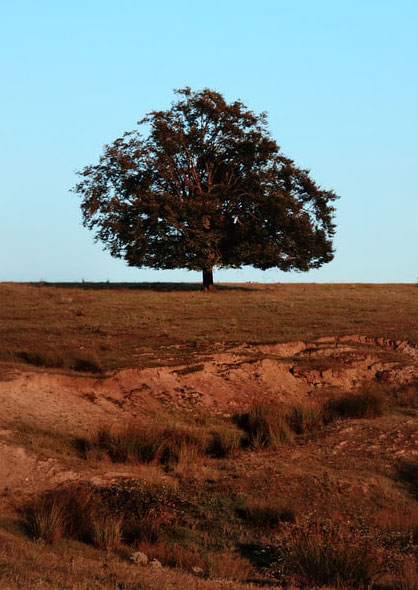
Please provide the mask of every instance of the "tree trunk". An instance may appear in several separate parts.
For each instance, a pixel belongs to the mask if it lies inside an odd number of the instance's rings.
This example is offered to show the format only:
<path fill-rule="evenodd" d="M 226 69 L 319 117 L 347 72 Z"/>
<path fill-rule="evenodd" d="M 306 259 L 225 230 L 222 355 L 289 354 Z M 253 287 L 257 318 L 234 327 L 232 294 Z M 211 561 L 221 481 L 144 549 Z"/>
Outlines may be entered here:
<path fill-rule="evenodd" d="M 215 291 L 216 289 L 213 282 L 213 272 L 212 268 L 208 269 L 203 269 L 203 291 L 208 292 Z"/>

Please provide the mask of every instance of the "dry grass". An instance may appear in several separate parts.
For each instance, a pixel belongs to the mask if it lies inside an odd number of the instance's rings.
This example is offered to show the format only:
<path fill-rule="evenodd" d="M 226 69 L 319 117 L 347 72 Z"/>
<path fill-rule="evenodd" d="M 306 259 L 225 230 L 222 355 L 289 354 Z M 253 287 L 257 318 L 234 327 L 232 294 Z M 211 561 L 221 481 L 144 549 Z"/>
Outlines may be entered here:
<path fill-rule="evenodd" d="M 344 526 L 337 522 L 326 522 L 303 526 L 292 531 L 286 566 L 290 572 L 294 572 L 307 587 L 331 587 L 337 589 L 349 589 L 356 590 L 369 588 L 381 568 L 377 555 L 371 548 L 365 539 L 348 527 Z"/>
<path fill-rule="evenodd" d="M 176 590 L 180 588 L 184 590 L 256 590 L 258 586 L 223 580 L 212 581 L 203 579 L 177 569 L 156 568 L 150 567 L 145 568 L 133 566 L 128 560 L 123 560 L 115 555 L 76 543 L 61 542 L 51 546 L 25 542 L 22 538 L 0 531 L 0 587 L 5 590 L 39 589 L 40 590 L 139 590 Z"/>
<path fill-rule="evenodd" d="M 0 339 L 2 343 L 0 361 L 34 362 L 39 366 L 60 366 L 74 370 L 108 370 L 125 366 L 136 367 L 170 362 L 174 364 L 188 359 L 197 351 L 208 351 L 216 342 L 234 343 L 288 341 L 334 335 L 361 334 L 418 341 L 418 326 L 415 320 L 418 314 L 417 285 L 337 285 L 295 284 L 230 286 L 214 295 L 205 295 L 187 286 L 174 285 L 172 291 L 158 290 L 158 286 L 103 284 L 4 284 L 0 284 Z M 77 365 L 77 359 L 88 361 Z"/>
<path fill-rule="evenodd" d="M 327 421 L 331 421 L 336 418 L 349 419 L 360 419 L 375 418 L 382 416 L 385 403 L 385 399 L 379 391 L 369 390 L 363 390 L 358 392 L 348 394 L 344 396 L 329 401 L 325 407 L 325 414 Z"/>
<path fill-rule="evenodd" d="M 293 434 L 289 425 L 288 415 L 281 407 L 273 405 L 266 406 L 262 405 L 256 405 L 247 412 L 235 416 L 235 420 L 238 426 L 242 428 L 246 434 L 244 441 L 244 445 L 254 449 L 269 448 L 277 449 L 283 444 L 292 440 Z"/>
<path fill-rule="evenodd" d="M 241 580 L 257 577 L 259 586 L 283 582 L 313 587 L 323 583 L 333 588 L 366 587 L 381 565 L 367 539 L 379 540 L 378 552 L 391 567 L 394 583 L 399 590 L 416 590 L 417 518 L 414 507 L 418 487 L 412 441 L 416 414 L 388 413 L 381 417 L 382 403 L 377 391 L 360 391 L 340 400 L 335 416 L 347 419 L 362 417 L 361 421 L 329 423 L 323 405 L 271 408 L 254 399 L 255 406 L 240 416 L 237 423 L 205 414 L 149 416 L 148 425 L 130 424 L 101 429 L 98 435 L 78 441 L 86 457 L 99 451 L 104 458 L 131 463 L 120 467 L 105 461 L 83 461 L 75 451 L 70 435 L 26 425 L 8 425 L 14 432 L 2 434 L 2 443 L 22 446 L 35 454 L 52 455 L 81 476 L 103 482 L 96 488 L 82 486 L 40 494 L 27 504 L 23 519 L 31 538 L 48 542 L 32 542 L 3 515 L 0 519 L 0 588 L 41 588 L 45 590 L 139 590 L 211 590 L 251 588 Z M 203 356 L 220 347 L 217 342 L 229 344 L 286 341 L 358 333 L 418 341 L 416 286 L 400 285 L 251 285 L 223 290 L 211 297 L 192 290 L 165 291 L 109 285 L 97 286 L 5 285 L 0 285 L 1 341 L 0 361 L 27 363 L 39 368 L 94 372 L 128 366 L 137 367 L 193 361 L 192 370 Z M 172 569 L 134 566 L 128 559 L 130 552 L 139 549 Z M 415 408 L 416 390 L 413 384 L 407 389 L 386 393 L 407 409 Z M 184 573 L 197 567 L 216 581 Z M 286 544 L 286 564 L 273 562 Z M 247 546 L 252 565 L 237 554 Z M 231 411 L 242 412 L 247 406 L 232 406 Z M 242 438 L 247 437 L 247 450 L 242 450 Z"/>
<path fill-rule="evenodd" d="M 274 498 L 272 499 L 267 498 L 259 499 L 252 498 L 245 503 L 246 504 L 238 509 L 238 514 L 248 523 L 252 526 L 266 530 L 273 529 L 277 529 L 281 523 L 285 522 L 292 523 L 296 521 L 296 515 L 294 509 L 281 503 Z"/>
<path fill-rule="evenodd" d="M 209 577 L 217 579 L 225 579 L 237 581 L 244 581 L 250 579 L 254 574 L 254 569 L 248 560 L 238 555 L 225 552 L 219 553 L 211 553 L 207 556 L 206 560 Z"/>
<path fill-rule="evenodd" d="M 90 515 L 90 533 L 92 544 L 97 548 L 108 551 L 116 551 L 121 546 L 122 540 L 122 517 L 108 513 L 100 513 Z"/>
<path fill-rule="evenodd" d="M 182 422 L 174 422 L 168 417 L 162 414 L 152 422 L 144 423 L 132 423 L 119 429 L 106 426 L 102 426 L 93 438 L 78 438 L 76 445 L 84 457 L 88 458 L 95 450 L 105 452 L 111 460 L 117 463 L 133 462 L 161 464 L 169 466 L 179 465 L 186 467 L 199 461 L 204 456 L 219 458 L 225 458 L 238 452 L 242 442 L 242 434 L 230 424 L 222 423 L 212 427 L 192 425 Z"/>
<path fill-rule="evenodd" d="M 418 571 L 416 561 L 410 558 L 406 558 L 403 562 L 398 568 L 399 586 L 398 585 L 399 590 L 418 590 Z"/>
<path fill-rule="evenodd" d="M 400 543 L 402 547 L 418 545 L 418 506 L 400 506 L 394 505 L 389 508 L 381 510 L 376 516 L 376 523 L 384 532 L 388 533 L 392 540 L 397 543 Z"/>

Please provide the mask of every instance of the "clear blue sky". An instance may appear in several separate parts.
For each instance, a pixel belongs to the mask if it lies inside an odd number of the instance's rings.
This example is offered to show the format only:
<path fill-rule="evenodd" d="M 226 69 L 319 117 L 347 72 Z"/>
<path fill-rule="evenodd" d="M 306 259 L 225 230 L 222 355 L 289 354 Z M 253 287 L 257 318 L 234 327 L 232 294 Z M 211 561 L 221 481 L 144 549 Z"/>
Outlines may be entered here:
<path fill-rule="evenodd" d="M 112 0 L 0 0 L 1 128 L 1 173 L 0 281 L 88 281 L 198 281 L 200 275 L 184 271 L 153 271 L 127 268 L 123 261 L 112 259 L 82 226 L 78 198 L 68 192 L 76 181 L 75 170 L 97 162 L 104 145 L 136 126 L 136 121 L 153 108 L 169 108 L 174 89 L 188 85 L 196 90 L 207 87 L 220 91 L 229 100 L 240 98 L 251 110 L 268 111 L 271 132 L 285 154 L 312 171 L 312 175 L 325 189 L 332 189 L 342 197 L 337 203 L 336 257 L 332 263 L 310 273 L 287 273 L 249 269 L 217 272 L 215 281 L 416 282 L 418 274 L 418 193 L 416 175 L 418 156 L 418 0 L 213 0 L 206 2 L 186 0 Z"/>

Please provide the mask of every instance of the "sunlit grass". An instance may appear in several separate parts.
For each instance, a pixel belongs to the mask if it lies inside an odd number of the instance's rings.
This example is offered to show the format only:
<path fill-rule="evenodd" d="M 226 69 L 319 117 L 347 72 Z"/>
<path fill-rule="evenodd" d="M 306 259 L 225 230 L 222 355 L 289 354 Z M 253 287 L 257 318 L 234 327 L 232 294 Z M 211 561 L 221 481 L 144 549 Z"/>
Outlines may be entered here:
<path fill-rule="evenodd" d="M 418 341 L 418 326 L 415 319 L 418 314 L 418 291 L 416 285 L 324 285 L 316 284 L 238 285 L 219 290 L 216 294 L 206 295 L 188 285 L 174 285 L 172 291 L 144 288 L 140 285 L 84 284 L 68 285 L 0 284 L 0 337 L 3 344 L 0 353 L 0 360 L 25 362 L 40 366 L 57 366 L 68 370 L 113 369 L 125 366 L 145 366 L 163 362 L 172 364 L 186 360 L 194 353 L 210 351 L 215 343 L 223 342 L 227 344 L 287 341 L 334 335 L 361 334 Z M 89 361 L 80 364 L 77 359 Z"/>

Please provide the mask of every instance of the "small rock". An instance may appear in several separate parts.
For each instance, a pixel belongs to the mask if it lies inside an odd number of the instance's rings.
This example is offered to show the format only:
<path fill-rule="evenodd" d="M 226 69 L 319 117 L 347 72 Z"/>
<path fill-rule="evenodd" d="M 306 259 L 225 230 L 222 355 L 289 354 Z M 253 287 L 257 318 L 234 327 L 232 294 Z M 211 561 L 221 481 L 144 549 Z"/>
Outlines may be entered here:
<path fill-rule="evenodd" d="M 136 551 L 130 555 L 130 560 L 137 565 L 144 566 L 148 564 L 148 559 L 147 555 L 142 552 L 138 551 Z"/>

